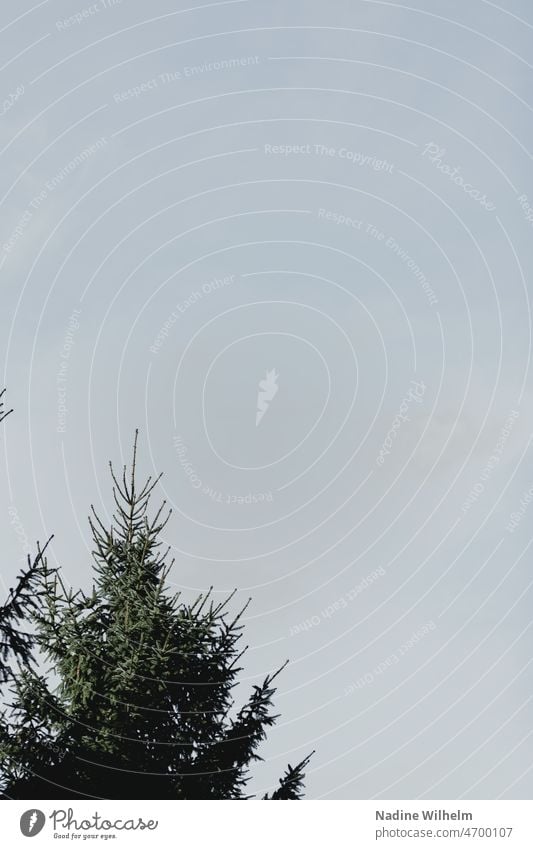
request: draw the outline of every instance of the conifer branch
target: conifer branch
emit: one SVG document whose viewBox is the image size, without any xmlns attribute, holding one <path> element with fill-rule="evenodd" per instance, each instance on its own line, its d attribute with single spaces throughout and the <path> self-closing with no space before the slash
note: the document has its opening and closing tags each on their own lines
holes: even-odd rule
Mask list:
<svg viewBox="0 0 533 849">
<path fill-rule="evenodd" d="M 7 413 L 4 409 L 4 398 L 6 390 L 4 388 L 0 393 L 0 422 L 7 418 L 13 411 L 11 408 Z"/>
</svg>

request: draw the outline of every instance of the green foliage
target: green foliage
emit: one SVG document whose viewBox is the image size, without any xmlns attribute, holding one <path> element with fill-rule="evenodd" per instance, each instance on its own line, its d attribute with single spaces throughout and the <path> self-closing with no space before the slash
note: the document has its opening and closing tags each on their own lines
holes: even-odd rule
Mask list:
<svg viewBox="0 0 533 849">
<path fill-rule="evenodd" d="M 30 603 L 25 598 L 22 605 L 33 626 L 33 639 L 41 654 L 41 668 L 48 663 L 47 674 L 39 674 L 34 663 L 24 657 L 11 681 L 11 702 L 4 712 L 0 738 L 0 781 L 5 798 L 245 799 L 250 764 L 261 759 L 257 750 L 277 718 L 272 712 L 275 672 L 254 688 L 246 703 L 237 709 L 232 693 L 239 680 L 243 609 L 232 618 L 227 611 L 232 597 L 215 604 L 210 591 L 190 604 L 168 591 L 167 578 L 172 564 L 159 539 L 169 519 L 164 503 L 150 519 L 150 499 L 159 478 L 137 489 L 135 472 L 137 442 L 136 438 L 131 476 L 116 477 L 111 467 L 116 510 L 112 527 L 107 529 L 92 509 L 90 520 L 94 543 L 94 582 L 90 592 L 67 590 L 58 573 L 41 568 L 39 590 Z M 290 767 L 269 799 L 299 799 L 307 758 L 294 769 Z"/>
</svg>

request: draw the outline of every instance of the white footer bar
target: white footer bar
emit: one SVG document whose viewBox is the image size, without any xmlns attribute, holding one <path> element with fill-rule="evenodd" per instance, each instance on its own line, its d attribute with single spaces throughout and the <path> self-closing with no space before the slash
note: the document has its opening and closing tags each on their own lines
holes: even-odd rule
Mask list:
<svg viewBox="0 0 533 849">
<path fill-rule="evenodd" d="M 365 801 L 312 801 L 271 803 L 254 801 L 239 804 L 214 801 L 5 801 L 0 804 L 0 833 L 4 847 L 34 846 L 34 848 L 77 844 L 86 846 L 149 847 L 184 849 L 283 849 L 294 847 L 305 849 L 357 849 L 398 847 L 444 849 L 451 847 L 501 847 L 505 849 L 533 849 L 533 804 L 529 801 Z"/>
</svg>

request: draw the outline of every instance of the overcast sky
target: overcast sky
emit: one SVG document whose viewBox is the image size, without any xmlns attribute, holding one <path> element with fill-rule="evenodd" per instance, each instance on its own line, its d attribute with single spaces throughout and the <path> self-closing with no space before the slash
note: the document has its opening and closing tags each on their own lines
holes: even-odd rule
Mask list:
<svg viewBox="0 0 533 849">
<path fill-rule="evenodd" d="M 532 569 L 533 482 L 530 278 L 533 217 L 531 74 L 533 15 L 528 0 L 415 0 L 408 5 L 380 0 L 244 0 L 176 5 L 168 0 L 100 0 L 96 3 L 18 0 L 0 11 L 0 253 L 2 378 L 16 413 L 3 425 L 0 500 L 4 594 L 28 547 L 54 533 L 51 560 L 74 586 L 91 582 L 88 505 L 110 517 L 109 458 L 119 466 L 130 457 L 134 428 L 139 427 L 142 474 L 164 473 L 160 493 L 174 508 L 166 536 L 176 558 L 172 581 L 188 598 L 213 584 L 218 597 L 238 587 L 237 603 L 253 598 L 246 617 L 245 688 L 289 658 L 275 702 L 282 716 L 262 750 L 266 761 L 255 769 L 253 791 L 265 792 L 286 767 L 316 748 L 306 781 L 309 798 L 532 798 Z"/>
</svg>

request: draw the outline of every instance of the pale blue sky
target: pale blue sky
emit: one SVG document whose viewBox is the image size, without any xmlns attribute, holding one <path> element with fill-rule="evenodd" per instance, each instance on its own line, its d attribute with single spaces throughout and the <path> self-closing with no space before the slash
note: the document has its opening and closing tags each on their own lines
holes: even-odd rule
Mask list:
<svg viewBox="0 0 533 849">
<path fill-rule="evenodd" d="M 408 5 L 380 0 L 189 3 L 180 10 L 165 0 L 86 3 L 23 1 L 0 12 L 0 203 L 2 214 L 0 249 L 2 381 L 17 412 L 5 425 L 0 512 L 6 588 L 29 541 L 55 533 L 51 556 L 74 585 L 90 581 L 89 503 L 110 510 L 107 459 L 120 463 L 128 457 L 134 429 L 139 426 L 143 471 L 165 473 L 161 491 L 175 509 L 166 537 L 177 559 L 172 581 L 188 595 L 208 587 L 254 597 L 246 621 L 246 686 L 288 657 L 292 662 L 279 680 L 277 705 L 283 717 L 268 739 L 252 788 L 264 791 L 287 764 L 316 749 L 306 782 L 310 798 L 531 798 L 530 735 L 533 729 L 531 537 L 532 508 L 522 497 L 533 484 L 530 290 L 533 190 L 531 175 L 531 7 L 525 0 L 429 0 Z M 278 390 L 257 427 L 258 384 L 275 368 Z M 363 589 L 356 589 L 378 566 L 385 572 Z M 416 400 L 413 381 L 425 387 Z"/>
</svg>

